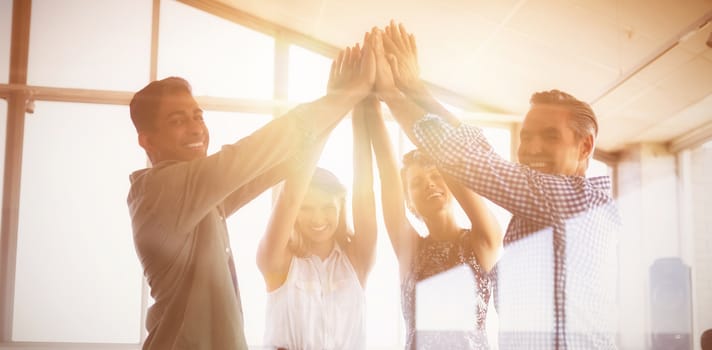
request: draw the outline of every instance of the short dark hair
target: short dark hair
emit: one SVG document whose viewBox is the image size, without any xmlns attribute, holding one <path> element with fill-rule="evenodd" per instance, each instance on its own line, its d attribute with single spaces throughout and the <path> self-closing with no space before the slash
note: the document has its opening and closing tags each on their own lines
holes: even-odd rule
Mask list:
<svg viewBox="0 0 712 350">
<path fill-rule="evenodd" d="M 712 328 L 708 329 L 703 332 L 700 338 L 701 348 L 703 350 L 712 350 Z"/>
<path fill-rule="evenodd" d="M 589 104 L 579 100 L 567 93 L 556 89 L 547 91 L 537 92 L 532 95 L 529 102 L 532 106 L 541 104 L 545 104 L 561 106 L 566 108 L 571 112 L 570 125 L 576 135 L 579 139 L 584 137 L 590 134 L 596 139 L 598 132 L 598 124 L 596 116 Z"/>
<path fill-rule="evenodd" d="M 178 77 L 169 77 L 161 80 L 157 80 L 150 83 L 142 89 L 135 93 L 130 103 L 130 115 L 137 132 L 155 129 L 154 120 L 162 99 L 165 95 L 180 92 L 192 93 L 192 89 L 189 83 L 185 79 Z"/>
</svg>

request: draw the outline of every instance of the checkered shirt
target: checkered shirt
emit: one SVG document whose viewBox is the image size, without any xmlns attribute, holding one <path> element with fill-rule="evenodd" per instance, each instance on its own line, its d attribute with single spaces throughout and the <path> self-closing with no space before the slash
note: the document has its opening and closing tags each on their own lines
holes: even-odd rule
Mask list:
<svg viewBox="0 0 712 350">
<path fill-rule="evenodd" d="M 494 152 L 479 128 L 464 124 L 454 127 L 436 115 L 428 114 L 415 123 L 413 130 L 420 148 L 436 159 L 439 169 L 471 189 L 512 213 L 512 217 L 504 238 L 504 252 L 493 273 L 496 307 L 499 319 L 499 345 L 501 349 L 615 349 L 617 326 L 617 236 L 621 223 L 617 208 L 610 194 L 610 177 L 586 178 L 582 176 L 564 176 L 545 174 L 506 160 Z"/>
</svg>

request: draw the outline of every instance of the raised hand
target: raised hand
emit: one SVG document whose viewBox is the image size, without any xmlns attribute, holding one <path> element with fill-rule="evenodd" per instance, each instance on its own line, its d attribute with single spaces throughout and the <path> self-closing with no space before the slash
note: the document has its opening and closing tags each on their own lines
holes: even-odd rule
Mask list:
<svg viewBox="0 0 712 350">
<path fill-rule="evenodd" d="M 407 94 L 422 90 L 424 85 L 420 78 L 420 73 L 417 58 L 417 49 L 414 36 L 407 32 L 403 24 L 396 25 L 392 19 L 390 23 L 385 29 L 385 34 L 383 38 L 383 43 L 386 55 L 392 71 L 395 83 L 400 90 Z"/>
<path fill-rule="evenodd" d="M 375 55 L 376 69 L 376 76 L 374 86 L 374 92 L 381 98 L 385 100 L 391 96 L 400 94 L 394 80 L 393 74 L 384 49 L 383 42 L 383 31 L 377 28 L 373 28 L 370 35 L 370 41 Z"/>
<path fill-rule="evenodd" d="M 373 53 L 368 44 L 368 33 L 364 41 L 364 47 L 362 48 L 357 44 L 352 47 L 348 47 L 340 52 L 336 59 L 332 63 L 329 80 L 327 87 L 327 94 L 353 94 L 360 97 L 364 97 L 369 94 L 375 81 L 376 71 L 375 59 Z"/>
</svg>

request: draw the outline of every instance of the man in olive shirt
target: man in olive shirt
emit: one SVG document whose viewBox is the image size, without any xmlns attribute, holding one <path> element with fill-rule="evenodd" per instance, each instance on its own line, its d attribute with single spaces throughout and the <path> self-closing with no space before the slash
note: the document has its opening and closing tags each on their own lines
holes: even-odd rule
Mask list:
<svg viewBox="0 0 712 350">
<path fill-rule="evenodd" d="M 153 166 L 130 174 L 131 185 L 127 201 L 132 222 L 135 247 L 156 304 L 149 309 L 146 324 L 148 334 L 143 349 L 247 349 L 239 291 L 225 222 L 226 218 L 255 197 L 284 178 L 291 164 L 299 163 L 299 152 L 330 131 L 354 105 L 370 92 L 376 75 L 371 50 L 365 51 L 363 58 L 332 69 L 329 93 L 316 101 L 299 106 L 250 135 L 207 157 L 209 134 L 203 120 L 203 113 L 192 95 L 191 87 L 184 79 L 172 77 L 150 83 L 134 95 L 130 106 L 131 118 L 137 130 L 139 143 L 145 150 Z"/>
</svg>

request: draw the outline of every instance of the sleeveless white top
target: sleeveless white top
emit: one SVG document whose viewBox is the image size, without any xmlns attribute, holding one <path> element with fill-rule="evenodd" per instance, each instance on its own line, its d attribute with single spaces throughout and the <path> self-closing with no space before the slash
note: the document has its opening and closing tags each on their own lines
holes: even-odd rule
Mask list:
<svg viewBox="0 0 712 350">
<path fill-rule="evenodd" d="M 347 255 L 335 243 L 335 248 L 323 262 L 318 256 L 294 257 L 291 262 L 287 278 L 283 285 L 268 294 L 266 310 L 265 344 L 272 347 L 293 350 L 365 349 L 365 294 L 354 269 Z"/>
</svg>

